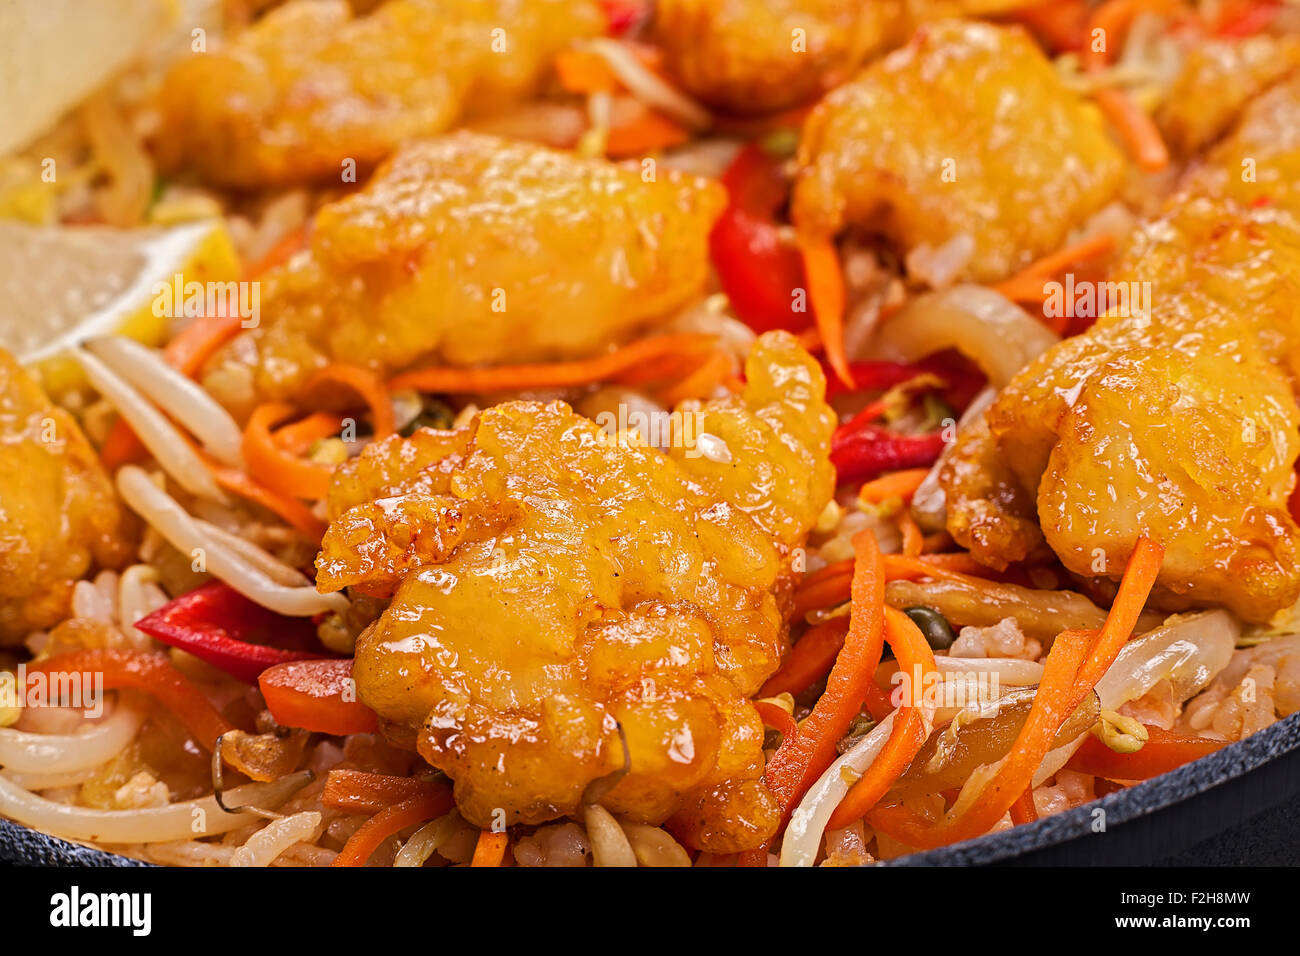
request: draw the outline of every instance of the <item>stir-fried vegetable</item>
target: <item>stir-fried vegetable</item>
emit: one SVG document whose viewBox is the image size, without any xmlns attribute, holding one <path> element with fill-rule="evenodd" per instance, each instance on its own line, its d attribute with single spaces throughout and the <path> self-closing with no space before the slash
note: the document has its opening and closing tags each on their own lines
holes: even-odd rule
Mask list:
<svg viewBox="0 0 1300 956">
<path fill-rule="evenodd" d="M 308 618 L 289 618 L 259 606 L 220 581 L 213 581 L 172 601 L 136 622 L 137 628 L 162 642 L 185 651 L 240 680 L 252 684 L 267 667 L 288 661 L 324 657 L 324 653 L 305 649 L 313 643 L 315 629 Z M 255 637 L 277 640 L 281 644 L 296 645 L 300 650 L 249 641 Z"/>
<path fill-rule="evenodd" d="M 1122 781 L 1144 780 L 1173 770 L 1187 763 L 1215 752 L 1225 746 L 1226 742 L 1203 737 L 1180 734 L 1152 725 L 1145 725 L 1147 739 L 1137 751 L 1126 753 L 1117 752 L 1095 737 L 1089 736 L 1071 758 L 1067 765 L 1070 769 L 1111 780 Z"/>
<path fill-rule="evenodd" d="M 292 661 L 272 666 L 259 675 L 258 684 L 273 716 L 280 725 L 336 735 L 378 732 L 378 723 L 374 713 L 356 698 L 351 659 Z"/>
</svg>

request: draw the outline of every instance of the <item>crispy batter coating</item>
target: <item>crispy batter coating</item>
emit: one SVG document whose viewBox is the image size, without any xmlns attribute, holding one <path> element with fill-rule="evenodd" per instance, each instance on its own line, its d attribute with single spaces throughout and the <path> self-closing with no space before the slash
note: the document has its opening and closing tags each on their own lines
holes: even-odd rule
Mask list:
<svg viewBox="0 0 1300 956">
<path fill-rule="evenodd" d="M 1300 343 L 1300 192 L 1295 185 L 1300 157 L 1300 81 L 1273 90 L 1250 108 L 1237 133 L 1216 148 L 1162 217 L 1140 229 L 1127 245 L 1110 280 L 1133 290 L 1148 282 L 1151 316 L 1134 309 L 1105 316 L 1087 333 L 1062 342 L 1024 370 L 1002 393 L 986 415 L 986 427 L 962 438 L 957 458 L 941 475 L 949 505 L 949 531 L 981 559 L 998 567 L 1027 555 L 1043 540 L 1079 576 L 1116 579 L 1139 534 L 1151 534 L 1167 548 L 1156 597 L 1166 608 L 1223 604 L 1245 619 L 1264 620 L 1300 597 L 1300 539 L 1286 506 L 1300 441 L 1295 389 Z M 968 466 L 982 457 L 1008 468 L 1018 487 L 1000 496 Z M 1043 538 L 1025 519 L 1026 502 L 1034 503 Z M 1256 182 L 1242 181 L 1244 158 L 1254 158 Z"/>
<path fill-rule="evenodd" d="M 270 13 L 223 48 L 192 55 L 173 67 L 160 93 L 163 124 L 154 146 L 163 170 L 194 170 L 211 183 L 242 188 L 342 181 L 343 164 L 350 159 L 363 169 L 374 166 L 407 139 L 442 132 L 463 116 L 533 96 L 557 53 L 576 39 L 601 34 L 606 24 L 594 0 L 390 0 L 369 15 L 356 17 L 342 0 L 296 0 Z"/>
<path fill-rule="evenodd" d="M 110 483 L 79 426 L 67 412 L 53 405 L 35 382 L 10 354 L 0 349 L 0 642 L 19 640 L 32 630 L 50 627 L 67 615 L 73 585 L 94 564 L 116 567 L 127 555 L 127 545 L 121 530 L 122 515 Z"/>
<path fill-rule="evenodd" d="M 970 235 L 976 248 L 963 276 L 980 281 L 995 281 L 1062 245 L 1071 229 L 1114 197 L 1124 178 L 1125 159 L 1106 133 L 1099 113 L 1060 81 L 1050 63 L 1022 29 L 971 22 L 944 21 L 923 27 L 909 46 L 868 67 L 856 80 L 830 93 L 809 117 L 802 134 L 793 199 L 794 223 L 807 233 L 832 234 L 849 225 L 884 234 L 905 250 L 924 244 L 938 246 L 958 235 Z"/>
<path fill-rule="evenodd" d="M 615 813 L 653 824 L 669 819 L 695 845 L 721 852 L 753 847 L 770 837 L 778 821 L 774 801 L 760 781 L 764 766 L 761 720 L 747 699 L 777 667 L 786 643 L 785 611 L 793 553 L 829 500 L 835 482 L 827 451 L 834 424 L 819 366 L 784 332 L 760 338 L 747 363 L 747 385 L 737 397 L 681 408 L 677 438 L 668 452 L 617 442 L 563 403 L 509 402 L 486 410 L 453 433 L 428 430 L 378 443 L 338 471 L 329 500 L 332 521 L 318 561 L 318 588 L 394 595 L 390 607 L 358 640 L 355 669 L 360 698 L 379 713 L 391 738 L 417 745 L 424 758 L 453 777 L 461 812 L 475 824 L 539 822 L 579 812 L 589 786 L 624 766 L 619 726 L 627 740 L 631 771 L 598 800 Z"/>
<path fill-rule="evenodd" d="M 231 390 L 224 384 L 240 366 L 253 372 L 256 392 L 274 397 L 292 394 L 312 371 L 332 359 L 365 365 L 383 372 L 432 361 L 461 365 L 528 362 L 588 355 L 627 337 L 691 301 L 707 281 L 707 234 L 726 201 L 723 188 L 711 181 L 663 170 L 650 182 L 641 172 L 540 147 L 464 132 L 404 146 L 362 191 L 323 208 L 316 217 L 309 250 L 262 280 L 262 324 L 234 341 L 210 363 L 207 385 L 223 398 Z"/>
<path fill-rule="evenodd" d="M 1241 39 L 1212 39 L 1199 42 L 1188 51 L 1182 70 L 1156 116 L 1163 136 L 1169 145 L 1182 154 L 1194 154 L 1213 142 L 1229 130 L 1245 106 L 1300 65 L 1300 37 L 1259 34 Z"/>
<path fill-rule="evenodd" d="M 999 13 L 1014 8 L 1018 0 L 877 0 L 855 4 L 840 0 L 658 0 L 654 5 L 654 31 L 677 83 L 702 101 L 736 114 L 761 114 L 803 105 L 845 81 L 871 56 L 902 44 L 920 23 L 945 17 Z"/>
</svg>

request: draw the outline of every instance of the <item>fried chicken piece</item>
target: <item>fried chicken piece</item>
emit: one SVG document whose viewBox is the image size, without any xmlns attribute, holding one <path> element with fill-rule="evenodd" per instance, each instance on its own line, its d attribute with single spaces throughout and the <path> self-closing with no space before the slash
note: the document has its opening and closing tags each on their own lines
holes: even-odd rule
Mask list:
<svg viewBox="0 0 1300 956">
<path fill-rule="evenodd" d="M 94 565 L 117 567 L 127 557 L 128 545 L 122 532 L 122 514 L 110 483 L 96 455 L 72 416 L 49 401 L 37 383 L 10 354 L 0 349 L 0 644 L 21 640 L 29 631 L 53 626 L 68 614 L 73 585 Z"/>
<path fill-rule="evenodd" d="M 906 251 L 921 245 L 936 247 L 961 234 L 974 240 L 974 254 L 960 277 L 995 281 L 1062 245 L 1071 230 L 1114 197 L 1126 174 L 1123 156 L 1107 136 L 1099 112 L 1061 82 L 1050 63 L 1022 29 L 970 22 L 944 21 L 921 28 L 909 46 L 868 67 L 856 80 L 830 93 L 807 119 L 801 139 L 792 208 L 795 224 L 804 232 L 828 236 L 849 225 L 884 234 Z"/>
<path fill-rule="evenodd" d="M 1184 155 L 1194 154 L 1212 143 L 1230 129 L 1245 107 L 1261 93 L 1300 66 L 1300 37 L 1260 34 L 1240 39 L 1212 39 L 1199 42 L 1188 51 L 1182 70 L 1156 115 L 1163 137 L 1170 146 Z"/>
<path fill-rule="evenodd" d="M 244 188 L 341 181 L 348 160 L 365 170 L 380 162 L 405 140 L 445 131 L 460 117 L 534 96 L 557 53 L 577 39 L 601 34 L 606 23 L 594 0 L 390 0 L 369 15 L 356 17 L 342 0 L 295 0 L 273 11 L 221 49 L 191 55 L 172 69 L 159 93 L 163 124 L 153 147 L 164 171 L 194 170 L 213 184 Z"/>
<path fill-rule="evenodd" d="M 510 402 L 487 409 L 456 432 L 425 430 L 374 444 L 338 471 L 329 499 L 331 522 L 318 562 L 318 588 L 394 595 L 390 607 L 357 641 L 355 672 L 359 697 L 379 714 L 390 739 L 409 744 L 454 779 L 459 809 L 474 824 L 541 822 L 576 813 L 591 799 L 632 820 L 658 824 L 671 817 L 692 844 L 722 853 L 757 846 L 772 835 L 778 819 L 775 802 L 760 780 L 764 767 L 762 723 L 748 699 L 777 668 L 787 640 L 785 623 L 793 554 L 831 497 L 835 478 L 827 456 L 835 417 L 823 400 L 824 380 L 818 365 L 784 332 L 761 337 L 747 361 L 747 385 L 738 397 L 680 408 L 669 452 L 618 441 L 562 403 Z M 620 727 L 631 768 L 607 793 L 593 797 L 606 777 L 625 766 Z"/>
<path fill-rule="evenodd" d="M 805 104 L 849 79 L 870 57 L 904 43 L 919 23 L 944 17 L 998 13 L 1014 7 L 1016 0 L 881 0 L 857 4 L 834 0 L 659 0 L 655 3 L 653 28 L 673 76 L 681 86 L 702 101 L 737 115 L 768 113 Z"/>
<path fill-rule="evenodd" d="M 1222 604 L 1247 620 L 1265 620 L 1300 597 L 1300 539 L 1286 507 L 1300 441 L 1295 385 L 1300 353 L 1300 199 L 1290 178 L 1300 159 L 1293 127 L 1300 114 L 1300 84 L 1294 81 L 1267 94 L 1251 107 L 1237 133 L 1218 147 L 1185 185 L 1206 194 L 1184 193 L 1173 200 L 1167 214 L 1137 231 L 1121 254 L 1110 281 L 1150 297 L 1151 313 L 1131 309 L 1104 316 L 1088 333 L 1063 341 L 1025 369 L 1000 395 L 986 416 L 987 433 L 961 438 L 957 458 L 996 460 L 1035 501 L 1043 537 L 1065 566 L 1079 576 L 1116 580 L 1139 534 L 1149 534 L 1167 548 L 1154 599 L 1165 609 Z M 981 560 L 998 567 L 1027 556 L 1039 543 L 1015 510 L 954 465 L 940 475 L 949 504 L 949 531 Z M 1242 183 L 1240 158 L 1253 156 L 1264 182 Z M 1278 201 L 1256 203 L 1262 194 Z"/>
<path fill-rule="evenodd" d="M 323 208 L 316 217 L 309 250 L 262 280 L 262 312 L 267 320 L 235 340 L 209 363 L 206 384 L 230 405 L 251 376 L 257 394 L 279 397 L 291 395 L 316 368 L 332 360 L 361 364 L 383 372 L 430 361 L 460 365 L 551 360 L 592 354 L 684 306 L 702 290 L 708 274 L 708 232 L 725 203 L 725 192 L 718 183 L 666 170 L 647 183 L 639 171 L 530 145 L 464 132 L 404 146 L 362 191 Z"/>
</svg>

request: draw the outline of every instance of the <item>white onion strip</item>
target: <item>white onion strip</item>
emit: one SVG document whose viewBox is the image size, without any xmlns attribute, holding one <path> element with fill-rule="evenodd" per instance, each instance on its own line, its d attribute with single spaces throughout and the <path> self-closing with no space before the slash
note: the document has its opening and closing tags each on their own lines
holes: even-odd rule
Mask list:
<svg viewBox="0 0 1300 956">
<path fill-rule="evenodd" d="M 712 124 L 712 117 L 706 108 L 669 84 L 648 68 L 623 44 L 611 38 L 597 38 L 589 41 L 588 48 L 602 59 L 619 80 L 636 99 L 696 130 L 707 128 Z"/>
<path fill-rule="evenodd" d="M 278 583 L 243 557 L 201 530 L 193 518 L 169 495 L 155 484 L 141 468 L 128 465 L 118 470 L 116 482 L 119 493 L 129 506 L 160 533 L 167 541 L 184 554 L 191 555 L 198 550 L 206 553 L 207 571 L 261 606 L 288 616 L 304 617 L 327 611 L 345 611 L 349 604 L 341 594 L 322 594 L 309 586 L 286 586 Z"/>
<path fill-rule="evenodd" d="M 209 535 L 220 544 L 228 548 L 276 583 L 291 587 L 309 586 L 312 582 L 300 572 L 276 558 L 265 550 L 229 531 L 203 519 L 193 518 L 195 525 L 205 534 Z"/>
<path fill-rule="evenodd" d="M 781 867 L 810 867 L 814 865 L 828 821 L 855 781 L 865 774 L 882 750 L 892 731 L 894 714 L 891 713 L 829 767 L 807 792 L 797 808 L 793 812 L 783 837 L 779 862 Z M 845 770 L 852 772 L 846 779 Z"/>
<path fill-rule="evenodd" d="M 273 821 L 252 835 L 231 857 L 229 865 L 233 867 L 265 867 L 296 843 L 309 841 L 315 838 L 320 827 L 322 816 L 319 811 L 304 811 Z"/>
<path fill-rule="evenodd" d="M 243 469 L 241 449 L 242 436 L 238 426 L 229 413 L 196 382 L 168 363 L 159 352 L 126 337 L 114 336 L 87 341 L 83 346 L 98 357 L 112 370 L 192 432 L 213 455 L 227 465 Z"/>
<path fill-rule="evenodd" d="M 454 810 L 418 828 L 398 852 L 393 865 L 397 867 L 421 867 L 438 849 L 449 841 L 460 826 L 460 817 L 458 811 Z"/>
<path fill-rule="evenodd" d="M 230 814 L 222 810 L 213 796 L 171 804 L 165 807 L 122 810 L 101 810 L 57 803 L 37 796 L 0 776 L 0 813 L 21 824 L 64 839 L 86 842 L 120 844 L 163 843 L 219 834 L 262 821 L 260 817 L 248 813 Z M 235 788 L 222 795 L 229 806 L 251 805 L 266 809 L 278 807 L 310 780 L 310 773 L 300 772 L 269 783 L 252 783 Z"/>
<path fill-rule="evenodd" d="M 0 730 L 0 764 L 7 769 L 24 773 L 52 774 L 82 771 L 100 766 L 115 757 L 131 743 L 143 721 L 143 716 L 130 708 L 119 704 L 112 712 L 83 733 L 65 734 L 38 734 L 6 728 Z"/>
<path fill-rule="evenodd" d="M 167 473 L 189 492 L 198 496 L 223 503 L 227 500 L 209 469 L 172 423 L 146 399 L 98 358 L 83 349 L 74 349 L 73 354 L 82 367 L 91 383 L 131 426 L 144 445 Z"/>
</svg>

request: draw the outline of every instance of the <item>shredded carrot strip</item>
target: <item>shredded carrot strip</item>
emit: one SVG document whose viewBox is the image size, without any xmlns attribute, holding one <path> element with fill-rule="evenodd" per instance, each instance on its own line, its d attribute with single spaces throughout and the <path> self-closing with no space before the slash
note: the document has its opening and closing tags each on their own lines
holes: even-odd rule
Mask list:
<svg viewBox="0 0 1300 956">
<path fill-rule="evenodd" d="M 554 66 L 560 86 L 567 92 L 582 95 L 598 92 L 612 92 L 620 87 L 620 82 L 603 57 L 589 50 L 577 49 L 566 49 L 557 54 Z"/>
<path fill-rule="evenodd" d="M 660 113 L 641 104 L 637 104 L 640 108 L 631 119 L 611 128 L 606 136 L 605 151 L 610 158 L 623 158 L 643 155 L 682 144 L 690 139 L 690 130 Z"/>
<path fill-rule="evenodd" d="M 277 446 L 292 454 L 304 456 L 315 442 L 321 439 L 338 435 L 343 427 L 344 416 L 324 411 L 313 413 L 295 422 L 275 430 L 272 437 Z"/>
<path fill-rule="evenodd" d="M 191 681 L 175 668 L 165 654 L 119 648 L 94 648 L 70 651 L 25 664 L 28 678 L 36 674 L 95 674 L 102 679 L 105 691 L 127 687 L 147 693 L 172 712 L 199 745 L 211 752 L 217 738 L 235 728 L 209 701 Z"/>
<path fill-rule="evenodd" d="M 374 373 L 359 366 L 333 362 L 314 373 L 305 385 L 305 391 L 325 385 L 338 385 L 350 389 L 359 395 L 369 408 L 373 435 L 377 441 L 395 433 L 395 420 L 392 402 L 387 389 Z"/>
<path fill-rule="evenodd" d="M 384 808 L 359 828 L 346 843 L 333 862 L 332 866 L 363 866 L 383 841 L 409 826 L 429 820 L 449 812 L 454 803 L 449 789 L 437 794 L 421 794 Z"/>
<path fill-rule="evenodd" d="M 907 769 L 927 738 L 927 727 L 918 707 L 936 667 L 932 650 L 914 622 L 899 610 L 886 606 L 884 610 L 885 618 L 884 637 L 893 650 L 901 672 L 906 675 L 911 685 L 910 694 L 905 694 L 895 716 L 890 737 L 873 763 L 846 795 L 828 821 L 828 828 L 837 829 L 863 817 L 888 791 Z"/>
<path fill-rule="evenodd" d="M 861 502 L 879 504 L 894 498 L 909 502 L 930 471 L 928 468 L 915 468 L 895 471 L 865 483 L 859 488 L 858 497 Z"/>
<path fill-rule="evenodd" d="M 1070 266 L 1107 255 L 1115 246 L 1115 237 L 1108 233 L 1100 233 L 1037 260 L 999 284 L 994 288 L 1011 298 L 1018 298 L 1022 292 L 1026 294 L 1022 301 L 1046 298 L 1042 288 L 1045 279 L 1060 274 Z"/>
<path fill-rule="evenodd" d="M 472 867 L 498 867 L 502 865 L 508 842 L 508 835 L 505 831 L 497 832 L 481 830 L 470 865 Z"/>
<path fill-rule="evenodd" d="M 923 542 L 923 553 L 930 556 L 946 551 L 955 545 L 948 531 L 940 531 L 925 535 Z"/>
<path fill-rule="evenodd" d="M 862 532 L 854 537 L 855 567 L 851 590 L 852 606 L 849 625 L 844 644 L 828 677 L 826 689 L 801 727 L 797 738 L 784 741 L 768 765 L 764 777 L 782 809 L 782 819 L 786 820 L 806 790 L 830 764 L 835 755 L 835 747 L 861 709 L 881 657 L 884 626 L 884 577 L 881 556 L 871 532 Z"/>
<path fill-rule="evenodd" d="M 761 688 L 760 697 L 771 697 L 784 693 L 799 694 L 829 673 L 843 644 L 849 623 L 848 616 L 841 616 L 821 623 L 810 629 L 795 643 L 777 671 Z"/>
<path fill-rule="evenodd" d="M 1145 172 L 1155 172 L 1166 168 L 1170 161 L 1169 153 L 1159 130 L 1151 116 L 1139 106 L 1132 96 L 1122 89 L 1108 87 L 1094 90 L 1093 97 L 1111 122 L 1117 129 L 1139 168 Z"/>
<path fill-rule="evenodd" d="M 221 487 L 262 507 L 275 514 L 311 540 L 318 541 L 325 535 L 326 524 L 314 514 L 310 508 L 295 498 L 282 494 L 262 485 L 238 469 L 227 467 L 208 459 L 207 463 L 216 480 Z"/>
<path fill-rule="evenodd" d="M 915 580 L 927 577 L 957 581 L 975 586 L 983 585 L 994 572 L 976 561 L 968 552 L 940 554 L 887 555 L 883 557 L 887 580 Z M 840 604 L 849 599 L 852 572 L 849 561 L 829 565 L 805 579 L 795 591 L 793 612 L 796 619 L 812 611 Z"/>
<path fill-rule="evenodd" d="M 267 488 L 289 497 L 319 500 L 326 496 L 334 469 L 332 465 L 308 461 L 287 452 L 274 443 L 270 428 L 296 412 L 289 404 L 272 402 L 258 406 L 251 414 L 245 428 L 241 448 L 249 474 Z"/>
<path fill-rule="evenodd" d="M 447 785 L 423 779 L 367 772 L 356 770 L 330 770 L 320 799 L 322 805 L 352 813 L 376 813 L 392 805 L 420 796 L 431 796 L 444 794 Z"/>
<path fill-rule="evenodd" d="M 1013 824 L 1018 825 L 1034 822 L 1038 819 L 1037 811 L 1033 799 L 1033 790 L 1032 785 L 1026 788 L 1010 809 L 1010 813 Z"/>
<path fill-rule="evenodd" d="M 907 508 L 902 508 L 895 517 L 902 536 L 902 553 L 909 557 L 920 557 L 924 548 L 924 537 L 920 529 Z"/>
<path fill-rule="evenodd" d="M 1051 748 L 1055 734 L 1073 710 L 1071 703 L 1075 678 L 1092 636 L 1088 631 L 1066 631 L 1056 638 L 1045 662 L 1043 677 L 1038 686 L 1030 713 L 1010 750 L 996 773 L 964 811 L 935 823 L 902 806 L 881 807 L 871 812 L 868 819 L 872 827 L 907 845 L 920 849 L 929 849 L 978 836 L 992 828 L 1031 783 L 1038 766 Z"/>
<path fill-rule="evenodd" d="M 1032 783 L 1035 771 L 1052 746 L 1057 731 L 1111 665 L 1131 635 L 1160 570 L 1164 552 L 1161 546 L 1144 536 L 1138 539 L 1103 627 L 1099 632 L 1067 631 L 1058 636 L 1049 652 L 1031 711 L 1016 740 L 996 774 L 963 812 L 933 825 L 901 807 L 881 808 L 870 817 L 873 826 L 907 845 L 927 849 L 970 838 L 988 831 Z"/>
<path fill-rule="evenodd" d="M 695 370 L 670 388 L 661 393 L 660 400 L 664 407 L 671 409 L 684 400 L 698 398 L 707 398 L 734 370 L 734 361 L 730 355 L 719 350 L 704 360 Z"/>
<path fill-rule="evenodd" d="M 677 356 L 703 350 L 713 345 L 715 337 L 701 334 L 679 334 L 642 339 L 609 353 L 587 359 L 547 364 L 464 369 L 440 367 L 413 370 L 398 375 L 388 383 L 389 390 L 412 389 L 428 392 L 471 394 L 513 389 L 578 386 L 619 379 L 624 373 L 636 370 L 643 364 L 667 356 Z"/>
<path fill-rule="evenodd" d="M 1125 33 L 1140 7 L 1138 0 L 1106 0 L 1094 8 L 1088 20 L 1081 53 L 1081 60 L 1085 70 L 1096 71 L 1105 68 L 1117 55 Z M 1102 49 L 1093 49 L 1098 40 L 1102 45 Z"/>
<path fill-rule="evenodd" d="M 808 285 L 808 294 L 828 363 L 842 382 L 851 389 L 855 387 L 846 356 L 843 335 L 843 325 L 846 296 L 842 270 L 833 237 L 801 237 L 799 244 Z"/>
<path fill-rule="evenodd" d="M 792 715 L 776 704 L 762 700 L 754 701 L 754 705 L 765 725 L 779 731 L 785 739 L 798 734 L 798 726 Z"/>
</svg>

